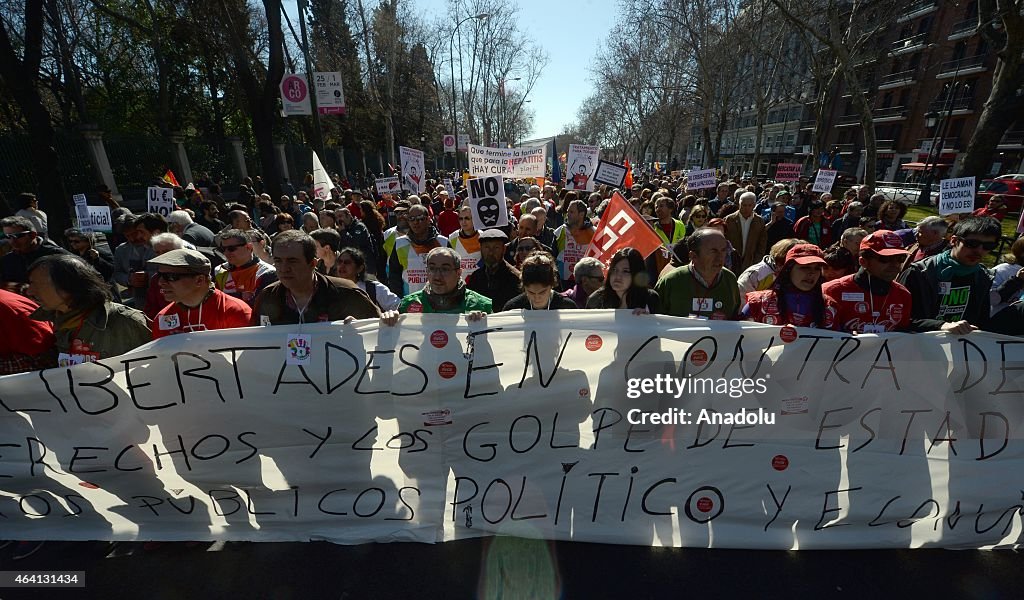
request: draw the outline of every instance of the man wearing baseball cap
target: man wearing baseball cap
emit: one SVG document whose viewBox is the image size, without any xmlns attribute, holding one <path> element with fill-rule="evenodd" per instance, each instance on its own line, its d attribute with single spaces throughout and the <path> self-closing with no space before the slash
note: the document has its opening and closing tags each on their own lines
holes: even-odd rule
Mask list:
<svg viewBox="0 0 1024 600">
<path fill-rule="evenodd" d="M 746 295 L 746 303 L 741 311 L 742 318 L 758 322 L 773 325 L 788 325 L 817 328 L 823 326 L 825 307 L 821 290 L 822 282 L 822 268 L 826 263 L 821 249 L 814 244 L 797 244 L 788 251 L 783 266 L 770 289 L 751 292 Z"/>
<path fill-rule="evenodd" d="M 152 328 L 153 340 L 173 334 L 250 326 L 251 308 L 242 300 L 230 296 L 215 288 L 212 282 L 210 261 L 199 251 L 184 248 L 169 251 L 148 261 L 148 266 L 155 267 L 160 291 L 169 304 L 156 314 Z"/>
<path fill-rule="evenodd" d="M 890 231 L 877 231 L 865 237 L 860 244 L 860 268 L 856 273 L 828 282 L 823 286 L 822 291 L 826 305 L 825 316 L 825 327 L 838 331 L 862 333 L 880 333 L 894 331 L 907 331 L 910 325 L 912 302 L 910 293 L 904 286 L 895 282 L 907 253 L 903 248 L 899 236 Z"/>
</svg>

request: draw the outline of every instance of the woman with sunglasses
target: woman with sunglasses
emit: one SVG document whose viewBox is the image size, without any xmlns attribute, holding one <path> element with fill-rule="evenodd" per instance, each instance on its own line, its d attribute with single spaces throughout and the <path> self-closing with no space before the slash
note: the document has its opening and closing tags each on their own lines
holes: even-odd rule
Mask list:
<svg viewBox="0 0 1024 600">
<path fill-rule="evenodd" d="M 521 282 L 524 292 L 514 297 L 505 304 L 503 311 L 520 310 L 543 310 L 576 309 L 575 302 L 555 292 L 558 283 L 557 268 L 554 258 L 546 252 L 534 252 L 523 260 L 521 271 Z"/>
<path fill-rule="evenodd" d="M 586 309 L 632 309 L 634 314 L 655 314 L 661 311 L 658 293 L 648 287 L 649 280 L 643 257 L 637 249 L 626 247 L 614 253 L 610 261 L 607 275 L 604 285 L 590 296 L 586 305 Z"/>
<path fill-rule="evenodd" d="M 697 204 L 692 207 L 686 220 L 686 236 L 692 235 L 695 230 L 705 226 L 709 218 L 709 210 L 707 206 L 703 204 Z"/>
</svg>

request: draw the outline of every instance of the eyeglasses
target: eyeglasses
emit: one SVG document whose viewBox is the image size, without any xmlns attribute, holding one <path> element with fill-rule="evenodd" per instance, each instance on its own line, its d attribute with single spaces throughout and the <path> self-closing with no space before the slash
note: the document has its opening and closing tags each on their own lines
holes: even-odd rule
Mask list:
<svg viewBox="0 0 1024 600">
<path fill-rule="evenodd" d="M 236 244 L 234 245 L 222 245 L 220 249 L 224 252 L 231 252 L 243 247 L 247 244 Z"/>
<path fill-rule="evenodd" d="M 960 239 L 960 242 L 966 247 L 972 249 L 976 249 L 980 247 L 984 248 L 987 251 L 992 251 L 996 249 L 999 243 L 995 241 L 987 242 L 975 239 Z"/>
<path fill-rule="evenodd" d="M 449 266 L 437 267 L 430 267 L 428 266 L 426 270 L 431 274 L 435 274 L 444 276 L 448 276 L 456 272 L 455 268 Z"/>
<path fill-rule="evenodd" d="M 421 216 L 418 216 L 408 217 L 408 221 L 414 223 L 416 223 L 428 220 L 428 218 L 429 217 L 420 215 Z"/>
<path fill-rule="evenodd" d="M 173 273 L 157 272 L 156 276 L 166 281 L 171 282 L 176 282 L 184 278 L 193 277 L 197 274 L 189 273 Z"/>
<path fill-rule="evenodd" d="M 25 231 L 21 232 L 3 234 L 4 239 L 19 239 L 22 237 L 30 235 L 35 232 L 29 231 Z"/>
</svg>

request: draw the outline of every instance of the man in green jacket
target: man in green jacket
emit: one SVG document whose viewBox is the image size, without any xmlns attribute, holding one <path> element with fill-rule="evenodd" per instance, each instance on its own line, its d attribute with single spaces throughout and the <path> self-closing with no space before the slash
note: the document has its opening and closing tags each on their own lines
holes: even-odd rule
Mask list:
<svg viewBox="0 0 1024 600">
<path fill-rule="evenodd" d="M 485 314 L 493 312 L 491 299 L 467 288 L 461 278 L 461 261 L 457 252 L 449 247 L 437 247 L 427 253 L 425 260 L 428 281 L 425 288 L 404 297 L 399 304 L 399 313 L 438 313 L 457 314 L 468 313 L 471 320 L 477 320 Z"/>
<path fill-rule="evenodd" d="M 740 297 L 736 276 L 724 266 L 729 246 L 727 239 L 720 231 L 710 228 L 701 228 L 694 232 L 686 241 L 691 264 L 679 267 L 662 277 L 654 287 L 661 299 L 663 312 L 670 315 L 685 317 L 689 316 L 706 318 L 714 320 L 736 320 L 742 301 Z"/>
</svg>

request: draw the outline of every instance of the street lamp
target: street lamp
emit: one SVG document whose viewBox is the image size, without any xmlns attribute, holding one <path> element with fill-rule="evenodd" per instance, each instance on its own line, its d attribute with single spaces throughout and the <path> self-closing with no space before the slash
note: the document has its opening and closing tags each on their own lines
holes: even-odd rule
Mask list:
<svg viewBox="0 0 1024 600">
<path fill-rule="evenodd" d="M 450 61 L 452 88 L 452 94 L 451 109 L 453 129 L 453 134 L 456 138 L 455 164 L 456 168 L 456 172 L 459 172 L 459 165 L 458 144 L 459 134 L 457 124 L 455 101 L 456 92 L 455 91 L 454 66 L 454 38 L 461 25 L 471 19 L 484 20 L 490 16 L 489 13 L 484 12 L 476 15 L 469 16 L 459 21 L 454 28 L 450 38 Z"/>
</svg>

